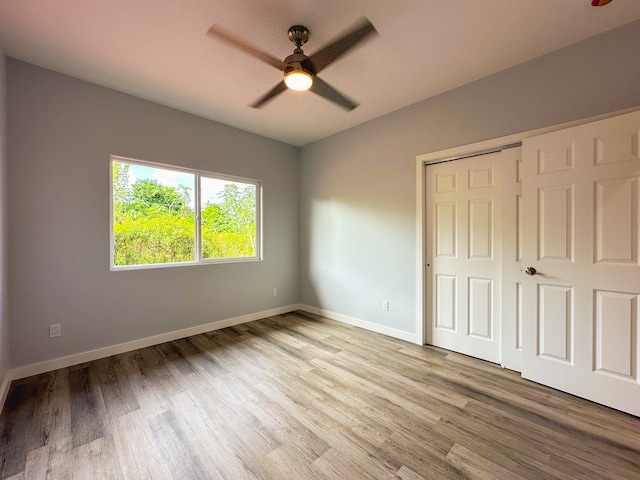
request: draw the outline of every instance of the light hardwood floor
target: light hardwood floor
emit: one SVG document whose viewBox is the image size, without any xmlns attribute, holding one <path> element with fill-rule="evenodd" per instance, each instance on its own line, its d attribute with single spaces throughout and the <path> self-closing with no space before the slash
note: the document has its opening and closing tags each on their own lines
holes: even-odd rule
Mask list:
<svg viewBox="0 0 640 480">
<path fill-rule="evenodd" d="M 438 479 L 461 478 L 496 479 L 640 479 L 640 419 L 521 379 L 518 374 L 484 362 L 434 348 L 421 347 L 301 312 L 294 312 L 111 357 L 14 382 L 0 419 L 1 478 L 17 479 L 245 479 Z"/>
</svg>

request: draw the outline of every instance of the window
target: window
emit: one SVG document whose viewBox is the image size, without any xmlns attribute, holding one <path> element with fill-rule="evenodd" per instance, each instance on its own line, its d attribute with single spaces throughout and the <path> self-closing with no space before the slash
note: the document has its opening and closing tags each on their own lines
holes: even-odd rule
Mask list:
<svg viewBox="0 0 640 480">
<path fill-rule="evenodd" d="M 115 157 L 111 157 L 111 269 L 202 263 L 260 260 L 260 182 L 251 180 Z"/>
</svg>

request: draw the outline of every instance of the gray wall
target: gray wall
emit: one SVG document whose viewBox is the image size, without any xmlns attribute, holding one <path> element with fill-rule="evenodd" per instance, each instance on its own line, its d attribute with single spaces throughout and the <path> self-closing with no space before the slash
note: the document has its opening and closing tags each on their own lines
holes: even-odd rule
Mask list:
<svg viewBox="0 0 640 480">
<path fill-rule="evenodd" d="M 8 133 L 9 259 L 11 338 L 11 364 L 15 367 L 220 320 L 293 304 L 298 300 L 298 159 L 299 149 L 8 58 L 7 63 L 8 85 Z M 264 196 L 264 262 L 207 265 L 113 272 L 109 271 L 109 158 L 111 154 L 262 180 Z M 61 322 L 63 337 L 48 339 L 48 324 Z M 279 297 L 272 297 L 272 287 L 278 287 Z"/>
<path fill-rule="evenodd" d="M 416 187 L 415 168 L 417 155 L 640 105 L 640 21 L 625 26 L 390 114 L 302 148 L 300 168 L 300 253 L 301 303 L 412 333 L 416 331 Z M 382 312 L 381 299 L 390 300 L 390 312 Z"/>
<path fill-rule="evenodd" d="M 7 243 L 7 211 L 6 152 L 6 71 L 5 58 L 0 45 L 0 384 L 5 380 L 10 364 L 10 353 L 9 326 L 7 302 L 8 296 Z"/>
</svg>

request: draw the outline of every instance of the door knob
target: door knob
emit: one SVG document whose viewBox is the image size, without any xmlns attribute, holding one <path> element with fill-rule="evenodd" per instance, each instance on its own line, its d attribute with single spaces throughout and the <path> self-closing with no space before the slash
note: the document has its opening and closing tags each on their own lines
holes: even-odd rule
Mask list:
<svg viewBox="0 0 640 480">
<path fill-rule="evenodd" d="M 525 269 L 525 273 L 528 275 L 532 276 L 536 274 L 537 272 L 537 270 L 533 267 L 528 267 Z"/>
</svg>

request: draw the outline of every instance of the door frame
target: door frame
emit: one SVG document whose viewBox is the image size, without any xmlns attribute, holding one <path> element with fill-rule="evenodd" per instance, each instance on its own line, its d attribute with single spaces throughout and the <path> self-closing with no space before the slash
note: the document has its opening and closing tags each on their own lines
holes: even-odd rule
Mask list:
<svg viewBox="0 0 640 480">
<path fill-rule="evenodd" d="M 630 108 L 577 120 L 487 140 L 428 153 L 416 156 L 416 297 L 416 344 L 425 345 L 428 339 L 426 292 L 425 288 L 427 283 L 426 256 L 427 227 L 426 212 L 426 196 L 425 192 L 426 178 L 426 165 L 452 160 L 503 149 L 506 146 L 520 143 L 527 138 L 608 118 L 640 110 L 640 106 Z"/>
</svg>

